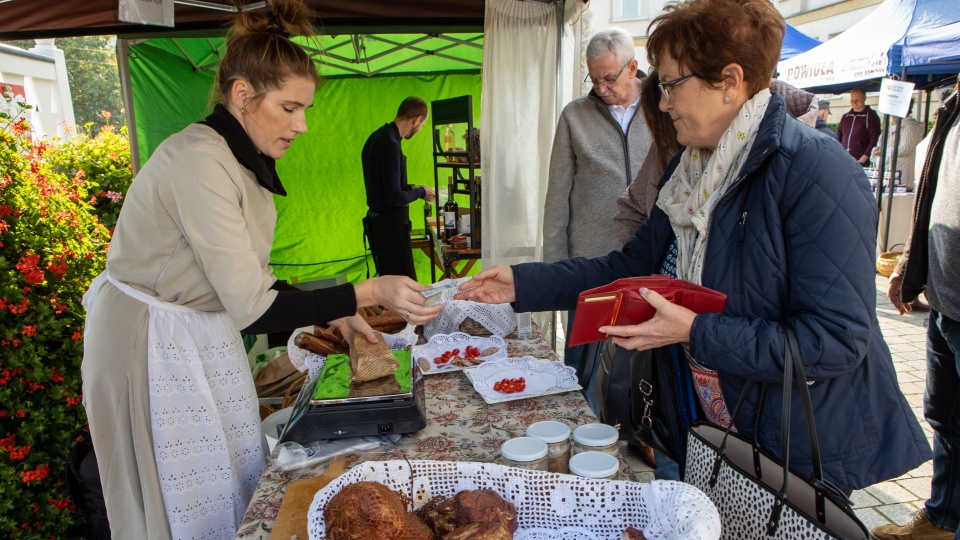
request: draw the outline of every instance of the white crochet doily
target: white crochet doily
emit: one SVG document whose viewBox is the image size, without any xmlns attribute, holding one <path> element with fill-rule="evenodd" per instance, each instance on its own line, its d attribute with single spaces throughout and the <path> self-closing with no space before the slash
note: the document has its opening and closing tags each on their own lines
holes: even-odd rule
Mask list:
<svg viewBox="0 0 960 540">
<path fill-rule="evenodd" d="M 287 341 L 287 353 L 293 366 L 301 372 L 308 371 L 311 377 L 319 374 L 327 357 L 297 347 L 294 342 L 296 336 L 302 332 L 313 333 L 313 326 L 295 329 Z M 384 340 L 391 349 L 402 349 L 416 343 L 418 338 L 415 332 L 415 326 L 408 324 L 402 331 L 396 334 L 383 334 Z"/>
<path fill-rule="evenodd" d="M 463 370 L 465 368 L 448 363 L 438 364 L 433 360 L 446 352 L 459 348 L 461 356 L 465 355 L 465 349 L 467 345 L 478 348 L 481 352 L 494 348 L 498 350 L 478 359 L 487 362 L 507 358 L 507 347 L 505 341 L 500 336 L 474 336 L 461 332 L 457 332 L 450 334 L 439 334 L 432 336 L 426 344 L 413 348 L 413 355 L 415 359 L 425 358 L 430 364 L 430 369 L 422 372 L 426 375 L 431 374 L 444 373 Z"/>
<path fill-rule="evenodd" d="M 328 501 L 346 485 L 361 481 L 376 481 L 411 497 L 416 509 L 435 496 L 451 497 L 461 490 L 491 488 L 516 506 L 519 528 L 514 536 L 515 540 L 561 539 L 566 540 L 616 540 L 629 525 L 642 530 L 647 538 L 665 540 L 717 540 L 721 532 L 719 514 L 709 498 L 697 488 L 681 482 L 656 480 L 650 483 L 585 479 L 577 476 L 528 470 L 487 463 L 467 462 L 393 460 L 363 463 L 348 471 L 317 492 L 308 511 L 308 532 L 311 540 L 326 540 L 323 510 Z"/>
<path fill-rule="evenodd" d="M 564 390 L 568 390 L 578 385 L 578 380 L 575 369 L 560 362 L 545 360 L 538 360 L 529 356 L 521 358 L 510 358 L 496 363 L 482 364 L 472 370 L 471 377 L 474 387 L 481 396 L 490 399 L 499 399 L 510 396 L 517 398 L 538 396 Z M 524 391 L 508 394 L 494 389 L 495 383 L 505 378 L 512 379 L 524 378 L 526 387 Z"/>
<path fill-rule="evenodd" d="M 424 334 L 427 339 L 438 334 L 448 334 L 457 332 L 465 319 L 469 318 L 477 322 L 493 334 L 502 337 L 507 336 L 516 329 L 516 315 L 510 304 L 490 304 L 461 300 L 454 300 L 453 296 L 457 293 L 457 288 L 471 277 L 453 280 L 443 280 L 437 285 L 453 282 L 456 286 L 441 293 L 441 302 L 444 306 L 442 310 L 438 316 L 424 324 Z"/>
</svg>

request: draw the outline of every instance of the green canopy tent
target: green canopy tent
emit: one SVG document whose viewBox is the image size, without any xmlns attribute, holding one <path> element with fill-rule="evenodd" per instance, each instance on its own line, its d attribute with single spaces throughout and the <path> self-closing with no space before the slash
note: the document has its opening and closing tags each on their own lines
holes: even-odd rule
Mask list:
<svg viewBox="0 0 960 540">
<path fill-rule="evenodd" d="M 326 36 L 350 36 L 339 48 L 332 42 L 324 49 L 347 59 L 342 65 L 355 70 L 330 76 L 330 82 L 318 90 L 318 107 L 311 119 L 311 131 L 280 164 L 286 185 L 303 182 L 282 205 L 310 189 L 321 192 L 312 210 L 290 218 L 284 207 L 280 218 L 308 220 L 288 242 L 278 234 L 278 250 L 315 236 L 338 238 L 334 245 L 353 243 L 349 236 L 359 236 L 359 215 L 318 222 L 336 207 L 345 207 L 358 195 L 347 172 L 327 166 L 327 161 L 352 162 L 365 135 L 392 118 L 398 100 L 413 93 L 429 100 L 472 93 L 474 106 L 484 102 L 482 115 L 473 115 L 483 123 L 485 226 L 483 257 L 489 263 L 524 262 L 538 258 L 540 238 L 538 230 L 547 175 L 547 158 L 560 109 L 571 97 L 583 76 L 579 46 L 584 0 L 409 0 L 401 3 L 378 0 L 303 0 L 315 14 L 315 26 Z M 133 147 L 137 164 L 153 150 L 159 140 L 204 115 L 218 40 L 233 13 L 265 8 L 267 0 L 176 0 L 164 3 L 162 20 L 123 16 L 132 8 L 155 5 L 137 0 L 88 0 L 84 2 L 54 2 L 46 0 L 0 0 L 0 39 L 46 38 L 98 34 L 118 34 L 127 117 L 136 140 Z M 417 50 L 427 56 L 463 58 L 446 43 L 428 46 L 427 38 L 455 34 L 474 35 L 483 31 L 484 80 L 482 96 L 476 67 L 414 67 L 411 60 L 369 66 L 380 59 L 369 53 L 371 43 L 383 41 L 401 55 Z M 287 260 L 278 257 L 278 275 L 305 278 L 346 270 L 351 281 L 363 278 L 357 259 L 363 255 L 359 248 L 324 251 L 322 257 L 294 261 L 308 273 L 282 266 Z M 406 144 L 414 182 L 430 181 L 431 176 L 422 164 L 430 162 L 429 137 L 419 136 Z M 391 39 L 416 32 L 423 41 L 396 48 Z M 147 43 L 148 37 L 172 40 L 166 45 Z M 163 74 L 159 68 L 164 61 L 174 74 Z M 326 56 L 322 66 L 335 63 L 334 56 Z M 346 109 L 328 118 L 323 112 Z M 348 96 L 333 91 L 338 84 Z M 303 170 L 308 178 L 294 179 Z M 379 37 L 361 40 L 356 36 Z M 174 9 L 171 21 L 167 9 Z"/>
<path fill-rule="evenodd" d="M 374 271 L 362 234 L 361 219 L 367 209 L 359 155 L 369 133 L 393 119 L 401 99 L 415 94 L 429 101 L 468 94 L 476 95 L 474 117 L 479 118 L 480 73 L 483 33 L 450 34 L 356 34 L 298 39 L 314 58 L 324 80 L 316 91 L 313 108 L 308 111 L 308 133 L 298 138 L 285 158 L 278 162 L 278 171 L 289 195 L 276 198 L 278 221 L 271 261 L 279 278 L 305 280 L 345 273 L 349 281 L 361 280 Z M 225 40 L 219 37 L 159 37 L 136 40 L 122 39 L 118 45 L 128 89 L 135 148 L 134 163 L 144 163 L 164 138 L 207 115 L 211 105 L 211 89 Z M 403 143 L 411 183 L 433 185 L 432 134 L 428 130 Z M 421 281 L 430 282 L 430 258 L 418 250 L 414 256 Z M 423 228 L 423 204 L 412 204 L 410 211 L 414 229 Z"/>
</svg>

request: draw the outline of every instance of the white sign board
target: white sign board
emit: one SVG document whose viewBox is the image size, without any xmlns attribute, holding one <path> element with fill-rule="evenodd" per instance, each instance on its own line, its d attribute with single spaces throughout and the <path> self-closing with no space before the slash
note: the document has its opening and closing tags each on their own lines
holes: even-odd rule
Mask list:
<svg viewBox="0 0 960 540">
<path fill-rule="evenodd" d="M 899 81 L 885 78 L 881 82 L 878 109 L 881 113 L 903 118 L 908 114 L 910 101 L 915 83 Z"/>
<path fill-rule="evenodd" d="M 174 0 L 119 0 L 119 18 L 121 21 L 139 24 L 165 26 L 170 27 L 174 27 Z"/>
</svg>

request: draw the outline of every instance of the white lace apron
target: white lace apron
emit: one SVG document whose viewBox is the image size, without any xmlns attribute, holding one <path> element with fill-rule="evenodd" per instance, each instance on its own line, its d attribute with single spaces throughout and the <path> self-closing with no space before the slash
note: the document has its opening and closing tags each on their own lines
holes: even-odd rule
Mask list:
<svg viewBox="0 0 960 540">
<path fill-rule="evenodd" d="M 233 539 L 266 463 L 266 443 L 261 426 L 255 388 L 239 333 L 225 312 L 203 312 L 159 300 L 106 276 L 112 284 L 127 295 L 148 305 L 149 313 L 148 346 L 148 370 L 153 443 L 157 469 L 166 512 L 173 538 Z M 91 287 L 89 300 L 93 300 L 104 273 Z"/>
</svg>

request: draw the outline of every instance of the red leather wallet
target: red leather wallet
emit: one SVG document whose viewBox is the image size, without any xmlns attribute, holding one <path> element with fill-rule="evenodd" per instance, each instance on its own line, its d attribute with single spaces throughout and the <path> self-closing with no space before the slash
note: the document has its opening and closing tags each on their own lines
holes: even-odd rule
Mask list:
<svg viewBox="0 0 960 540">
<path fill-rule="evenodd" d="M 698 313 L 723 311 L 727 296 L 723 293 L 686 281 L 659 275 L 648 276 L 619 279 L 607 285 L 584 291 L 579 295 L 574 320 L 567 339 L 567 346 L 574 346 L 604 340 L 609 336 L 598 331 L 601 326 L 639 324 L 652 318 L 656 311 L 639 293 L 640 287 L 656 291 L 669 301 Z"/>
</svg>

